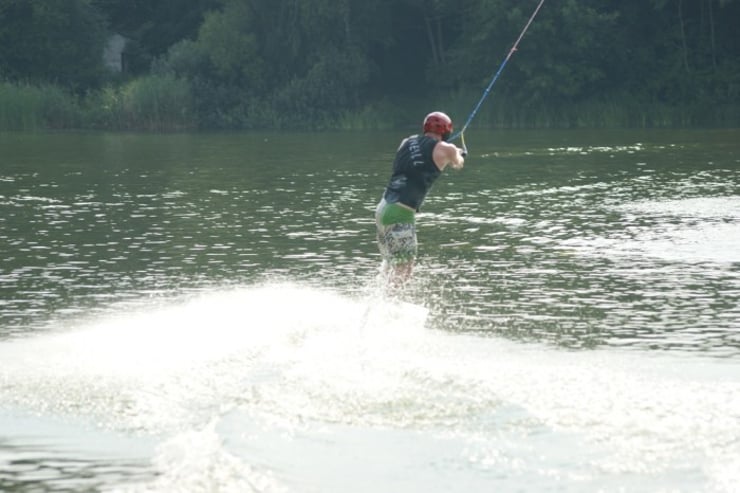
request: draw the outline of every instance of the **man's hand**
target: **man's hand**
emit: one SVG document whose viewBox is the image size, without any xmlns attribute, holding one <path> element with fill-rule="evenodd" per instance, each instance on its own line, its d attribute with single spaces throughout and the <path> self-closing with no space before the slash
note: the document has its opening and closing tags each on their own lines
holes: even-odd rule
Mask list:
<svg viewBox="0 0 740 493">
<path fill-rule="evenodd" d="M 457 159 L 453 159 L 450 164 L 452 168 L 458 170 L 464 167 L 464 163 L 465 158 L 467 155 L 467 150 L 460 148 L 456 148 Z"/>
</svg>

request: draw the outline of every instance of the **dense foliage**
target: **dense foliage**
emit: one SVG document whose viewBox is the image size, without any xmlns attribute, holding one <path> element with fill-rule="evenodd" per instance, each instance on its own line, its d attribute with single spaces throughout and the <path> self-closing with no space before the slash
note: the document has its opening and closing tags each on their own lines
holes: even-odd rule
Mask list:
<svg viewBox="0 0 740 493">
<path fill-rule="evenodd" d="M 464 119 L 508 51 L 538 1 L 527 0 L 0 0 L 0 81 L 20 85 L 54 85 L 84 96 L 86 105 L 118 100 L 108 107 L 129 108 L 125 117 L 92 111 L 94 125 L 130 127 L 160 127 L 141 115 L 165 97 L 168 116 L 182 126 L 217 128 L 309 128 L 391 126 L 415 122 L 426 109 L 436 106 Z M 740 117 L 740 41 L 735 31 L 740 14 L 740 0 L 547 0 L 479 116 L 479 124 L 514 126 L 655 125 L 736 125 Z M 104 75 L 101 54 L 105 32 L 119 32 L 131 40 L 127 48 L 127 73 L 122 77 Z M 142 93 L 147 97 L 123 106 L 124 95 Z"/>
</svg>

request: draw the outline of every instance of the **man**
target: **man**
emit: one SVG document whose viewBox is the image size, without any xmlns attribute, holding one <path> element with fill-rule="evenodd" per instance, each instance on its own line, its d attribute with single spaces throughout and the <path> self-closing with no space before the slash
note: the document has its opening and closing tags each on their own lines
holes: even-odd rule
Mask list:
<svg viewBox="0 0 740 493">
<path fill-rule="evenodd" d="M 384 270 L 390 277 L 391 285 L 397 287 L 406 282 L 411 276 L 417 251 L 417 243 L 415 223 L 415 215 L 434 182 L 449 164 L 455 169 L 460 169 L 464 166 L 465 151 L 447 142 L 453 130 L 452 121 L 447 115 L 441 112 L 431 112 L 423 121 L 423 135 L 412 135 L 402 141 L 396 153 L 391 177 L 376 211 L 377 238 L 384 265 Z"/>
</svg>

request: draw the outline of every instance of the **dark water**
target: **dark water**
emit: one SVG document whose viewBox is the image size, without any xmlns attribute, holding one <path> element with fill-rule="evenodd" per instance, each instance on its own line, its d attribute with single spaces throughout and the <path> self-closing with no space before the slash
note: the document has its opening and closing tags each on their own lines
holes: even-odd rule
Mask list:
<svg viewBox="0 0 740 493">
<path fill-rule="evenodd" d="M 740 464 L 740 379 L 740 132 L 736 130 L 670 131 L 468 132 L 469 157 L 463 172 L 444 172 L 418 218 L 420 262 L 405 301 L 429 311 L 425 318 L 410 307 L 377 325 L 411 326 L 413 337 L 385 334 L 372 361 L 353 381 L 356 325 L 367 338 L 367 300 L 372 298 L 379 264 L 372 218 L 400 133 L 152 135 L 103 134 L 1 134 L 0 139 L 0 439 L 0 488 L 11 491 L 140 488 L 147 491 L 370 491 L 362 480 L 349 489 L 329 473 L 336 451 L 393 447 L 403 452 L 380 471 L 343 460 L 358 477 L 381 477 L 379 490 L 452 491 L 494 487 L 536 491 L 633 490 L 728 491 Z M 206 453 L 188 459 L 205 472 L 222 463 L 215 477 L 178 475 L 182 465 L 168 452 L 193 442 Z M 421 471 L 418 481 L 396 482 L 392 463 Z M 307 422 L 328 426 L 337 447 L 324 449 L 326 442 Z M 581 456 L 562 459 L 556 450 L 585 446 Z M 79 447 L 80 436 L 98 442 L 103 429 L 105 446 Z M 482 444 L 498 438 L 509 444 L 495 451 Z M 296 449 L 314 457 L 309 466 L 295 459 Z M 454 462 L 466 458 L 448 474 L 434 464 Z M 559 483 L 548 482 L 546 470 L 558 471 Z M 679 426 L 674 435 L 663 426 L 668 418 Z M 40 414 L 45 425 L 29 424 L 29 416 Z M 527 448 L 542 451 L 539 460 L 519 447 Z M 717 426 L 695 422 L 712 415 Z M 579 401 L 584 392 L 602 399 Z M 452 438 L 444 429 L 465 429 Z M 423 453 L 408 443 L 425 442 Z"/>
<path fill-rule="evenodd" d="M 421 258 L 415 299 L 435 301 L 439 324 L 451 330 L 496 332 L 508 337 L 547 340 L 576 347 L 618 344 L 738 353 L 740 234 L 740 139 L 735 131 L 529 133 L 471 134 L 472 155 L 465 172 L 446 175 L 431 194 L 419 219 Z M 370 213 L 384 184 L 397 134 L 375 134 L 150 136 L 128 135 L 10 135 L 2 136 L 3 157 L 0 178 L 0 252 L 2 259 L 0 335 L 16 334 L 45 328 L 51 320 L 132 300 L 227 283 L 246 283 L 277 276 L 354 291 L 369 283 L 378 265 Z"/>
</svg>

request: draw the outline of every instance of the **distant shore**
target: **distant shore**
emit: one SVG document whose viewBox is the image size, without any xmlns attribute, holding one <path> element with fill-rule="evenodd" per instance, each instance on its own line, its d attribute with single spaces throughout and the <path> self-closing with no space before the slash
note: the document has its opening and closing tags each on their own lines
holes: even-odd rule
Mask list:
<svg viewBox="0 0 740 493">
<path fill-rule="evenodd" d="M 123 84 L 107 86 L 83 95 L 77 95 L 57 86 L 0 83 L 0 131 L 74 130 L 147 131 L 157 132 L 211 130 L 384 130 L 407 127 L 414 124 L 429 108 L 443 109 L 459 121 L 467 117 L 477 94 L 438 95 L 433 101 L 378 101 L 357 109 L 313 115 L 282 114 L 265 104 L 254 115 L 244 114 L 236 118 L 226 112 L 221 119 L 203 118 L 199 110 L 205 103 L 194 99 L 188 81 L 169 75 L 139 77 Z M 493 97 L 476 116 L 475 125 L 480 128 L 522 129 L 526 128 L 668 128 L 717 127 L 733 128 L 740 126 L 740 105 L 694 104 L 684 106 L 673 106 L 662 103 L 643 103 L 624 97 L 610 100 L 552 104 L 544 106 L 519 107 Z"/>
</svg>

